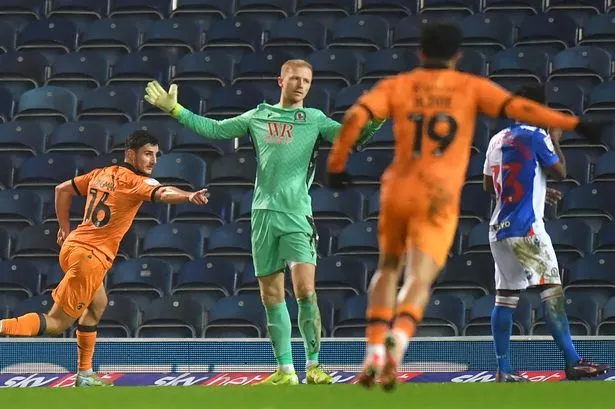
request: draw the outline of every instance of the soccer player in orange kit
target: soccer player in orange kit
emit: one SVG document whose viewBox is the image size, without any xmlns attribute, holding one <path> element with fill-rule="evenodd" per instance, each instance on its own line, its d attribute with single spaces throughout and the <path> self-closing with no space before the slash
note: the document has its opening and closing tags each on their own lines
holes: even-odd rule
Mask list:
<svg viewBox="0 0 615 409">
<path fill-rule="evenodd" d="M 392 118 L 395 137 L 395 153 L 393 161 L 382 177 L 379 228 L 380 261 L 369 288 L 367 315 L 367 351 L 363 370 L 358 379 L 359 383 L 369 388 L 378 380 L 385 389 L 391 389 L 397 382 L 397 370 L 430 298 L 431 287 L 446 261 L 458 223 L 461 191 L 465 180 L 477 114 L 481 112 L 491 117 L 506 116 L 531 125 L 575 131 L 587 137 L 597 137 L 605 123 L 591 123 L 551 110 L 540 104 L 511 94 L 487 79 L 454 70 L 460 58 L 461 31 L 455 23 L 435 22 L 422 27 L 420 46 L 421 67 L 382 80 L 347 111 L 343 126 L 328 159 L 327 183 L 334 188 L 340 188 L 351 182 L 344 170 L 351 149 L 361 130 L 370 119 Z M 405 281 L 396 299 L 396 287 L 405 260 Z"/>
<path fill-rule="evenodd" d="M 54 304 L 48 314 L 31 313 L 15 318 L 0 320 L 0 334 L 12 336 L 27 336 L 58 335 L 70 327 L 77 320 L 78 372 L 75 386 L 110 386 L 110 382 L 99 377 L 91 370 L 96 338 L 96 327 L 106 309 L 107 299 L 103 281 L 115 258 L 122 238 L 129 229 L 142 203 L 148 201 L 170 204 L 191 203 L 202 206 L 208 202 L 206 189 L 189 192 L 170 186 L 164 186 L 150 176 L 156 164 L 159 150 L 156 138 L 144 131 L 138 130 L 127 138 L 124 163 L 97 169 L 62 183 L 55 189 L 55 206 L 59 224 L 57 239 L 61 248 L 59 260 L 65 275 L 53 292 Z M 70 232 L 69 213 L 72 198 L 76 195 L 87 196 L 83 221 L 74 231 Z"/>
</svg>

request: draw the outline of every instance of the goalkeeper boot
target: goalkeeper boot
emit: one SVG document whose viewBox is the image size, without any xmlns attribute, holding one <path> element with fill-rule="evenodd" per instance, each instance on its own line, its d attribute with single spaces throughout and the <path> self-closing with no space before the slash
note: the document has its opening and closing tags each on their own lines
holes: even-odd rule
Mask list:
<svg viewBox="0 0 615 409">
<path fill-rule="evenodd" d="M 295 371 L 287 373 L 279 369 L 278 368 L 275 372 L 265 379 L 253 385 L 299 385 L 298 375 L 294 372 Z"/>
<path fill-rule="evenodd" d="M 333 377 L 329 374 L 325 372 L 319 364 L 312 364 L 307 367 L 306 374 L 306 382 L 309 384 L 333 384 Z"/>
<path fill-rule="evenodd" d="M 77 387 L 106 387 L 113 386 L 112 382 L 99 376 L 95 373 L 88 375 L 83 375 L 77 374 L 74 386 Z"/>
<path fill-rule="evenodd" d="M 501 371 L 497 371 L 496 373 L 496 377 L 495 382 L 498 383 L 513 383 L 526 382 L 530 382 L 530 380 L 527 376 L 516 373 L 506 373 Z"/>
<path fill-rule="evenodd" d="M 401 354 L 398 349 L 396 340 L 393 334 L 389 334 L 386 339 L 385 344 L 386 349 L 385 362 L 379 379 L 382 386 L 385 391 L 390 391 L 394 389 L 398 380 L 398 367 L 401 360 Z"/>
<path fill-rule="evenodd" d="M 579 380 L 583 378 L 594 377 L 599 375 L 604 374 L 610 370 L 610 366 L 605 364 L 598 364 L 589 362 L 585 360 L 581 360 L 577 362 L 577 363 L 566 368 L 565 372 L 567 380 Z"/>
</svg>

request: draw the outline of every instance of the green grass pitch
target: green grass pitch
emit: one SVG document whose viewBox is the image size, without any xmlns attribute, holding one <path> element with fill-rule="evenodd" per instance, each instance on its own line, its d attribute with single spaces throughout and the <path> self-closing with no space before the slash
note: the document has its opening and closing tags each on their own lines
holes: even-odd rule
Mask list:
<svg viewBox="0 0 615 409">
<path fill-rule="evenodd" d="M 384 409 L 465 409 L 502 409 L 506 408 L 523 409 L 606 408 L 611 406 L 615 388 L 611 382 L 554 382 L 548 383 L 514 384 L 475 383 L 469 384 L 403 384 L 389 394 L 378 388 L 366 391 L 357 385 L 346 385 L 278 387 L 229 386 L 221 387 L 150 387 L 74 388 L 6 388 L 0 392 L 1 407 L 21 409 L 65 409 L 73 407 L 81 409 L 112 409 L 116 408 L 145 409 L 242 409 L 359 409 L 363 408 Z"/>
</svg>

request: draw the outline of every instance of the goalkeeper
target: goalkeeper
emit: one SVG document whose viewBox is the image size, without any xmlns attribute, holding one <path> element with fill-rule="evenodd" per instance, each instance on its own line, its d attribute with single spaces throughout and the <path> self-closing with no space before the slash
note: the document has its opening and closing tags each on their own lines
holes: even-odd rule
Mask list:
<svg viewBox="0 0 615 409">
<path fill-rule="evenodd" d="M 315 292 L 315 275 L 317 235 L 312 217 L 311 200 L 308 191 L 313 181 L 315 160 L 321 138 L 333 143 L 341 125 L 317 109 L 304 107 L 303 102 L 310 88 L 312 80 L 312 67 L 308 62 L 301 60 L 288 60 L 282 67 L 278 83 L 281 89 L 280 103 L 273 105 L 263 103 L 239 116 L 219 121 L 194 114 L 177 103 L 177 86 L 172 84 L 167 94 L 157 81 L 147 84 L 145 100 L 176 118 L 179 122 L 206 138 L 215 139 L 234 139 L 250 134 L 255 147 L 258 163 L 251 217 L 253 262 L 267 318 L 268 333 L 278 365 L 277 371 L 260 383 L 278 385 L 296 385 L 299 381 L 294 368 L 291 347 L 291 319 L 285 302 L 284 271 L 287 265 L 291 272 L 294 293 L 298 302 L 298 324 L 305 345 L 306 361 L 306 382 L 313 384 L 328 384 L 334 381 L 319 365 L 318 358 L 320 348 L 321 320 Z M 374 120 L 365 127 L 358 143 L 363 143 L 377 131 L 382 122 Z"/>
</svg>

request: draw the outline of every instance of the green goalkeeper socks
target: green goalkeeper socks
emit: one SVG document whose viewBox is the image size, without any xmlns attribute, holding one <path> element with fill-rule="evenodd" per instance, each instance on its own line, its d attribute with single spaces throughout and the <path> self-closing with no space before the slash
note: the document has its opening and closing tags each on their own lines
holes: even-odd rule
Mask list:
<svg viewBox="0 0 615 409">
<path fill-rule="evenodd" d="M 292 366 L 293 362 L 292 354 L 291 337 L 292 326 L 290 316 L 285 302 L 266 308 L 267 324 L 269 336 L 277 362 L 280 367 L 287 367 Z"/>
<path fill-rule="evenodd" d="M 316 294 L 313 293 L 303 299 L 297 299 L 299 308 L 298 317 L 299 328 L 304 341 L 306 356 L 306 360 L 309 364 L 318 362 L 318 357 L 320 349 L 321 329 L 321 319 Z"/>
</svg>

